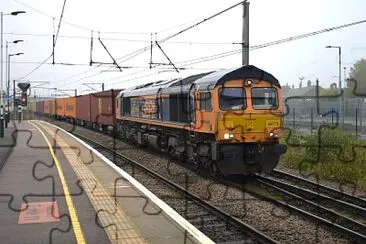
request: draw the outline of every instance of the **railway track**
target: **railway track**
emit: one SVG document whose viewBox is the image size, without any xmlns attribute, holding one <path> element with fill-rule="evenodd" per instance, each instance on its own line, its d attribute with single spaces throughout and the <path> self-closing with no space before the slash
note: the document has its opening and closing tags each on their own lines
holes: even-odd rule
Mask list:
<svg viewBox="0 0 366 244">
<path fill-rule="evenodd" d="M 288 210 L 290 214 L 296 213 L 322 225 L 328 226 L 340 233 L 345 237 L 359 243 L 366 243 L 366 229 L 364 221 L 366 201 L 365 200 L 315 183 L 279 170 L 275 170 L 272 175 L 264 176 L 256 176 L 248 180 L 243 181 L 243 177 L 238 181 L 230 179 L 218 179 L 219 183 L 239 189 L 267 202 L 284 209 Z M 197 201 L 202 201 L 199 197 L 187 192 L 188 187 L 181 187 L 183 196 L 193 195 L 185 204 L 183 208 L 176 210 L 204 233 L 217 242 L 232 240 L 232 236 L 238 236 L 238 232 L 227 231 L 227 226 L 228 220 L 234 220 L 232 226 L 245 230 L 245 235 L 252 231 L 246 224 L 226 213 L 216 214 L 214 217 L 210 211 L 222 211 L 211 204 L 211 210 L 197 206 Z M 110 155 L 116 156 L 116 153 L 109 149 L 80 135 L 74 134 L 92 145 L 115 162 L 117 160 Z M 255 230 L 249 236 L 262 243 L 273 242 L 273 240 Z M 174 208 L 177 198 L 173 199 L 165 198 L 164 194 L 157 195 L 163 200 Z M 167 180 L 167 184 L 174 188 L 176 183 Z M 216 239 L 215 234 L 220 233 L 221 239 Z M 133 164 L 137 167 L 145 167 L 135 162 Z M 224 220 L 225 224 L 216 221 L 219 219 Z M 286 183 L 285 180 L 293 182 L 293 184 Z M 235 238 L 234 243 L 241 238 Z M 239 227 L 242 223 L 246 227 Z M 150 172 L 153 177 L 156 173 Z M 264 188 L 267 193 L 262 192 Z M 184 184 L 184 182 L 179 182 L 179 184 Z M 246 236 L 240 240 L 245 240 Z M 258 187 L 262 188 L 258 191 Z"/>
<path fill-rule="evenodd" d="M 364 207 L 365 202 L 363 199 L 355 197 L 325 186 L 319 185 L 314 183 L 286 173 L 281 171 L 275 171 L 273 175 L 269 176 L 255 175 L 250 183 L 244 182 L 240 179 L 222 180 L 228 185 L 239 188 L 259 198 L 271 202 L 277 206 L 288 209 L 289 213 L 295 213 L 303 215 L 317 222 L 317 223 L 326 225 L 334 229 L 358 243 L 366 243 L 366 226 L 365 222 L 366 210 Z M 295 185 L 284 181 L 285 176 L 289 180 L 296 180 L 297 184 L 303 183 L 309 189 Z M 254 189 L 253 184 L 261 189 Z M 321 189 L 319 192 L 315 189 Z"/>
<path fill-rule="evenodd" d="M 86 142 L 112 161 L 117 165 L 128 172 L 132 172 L 135 178 L 144 184 L 141 174 L 147 174 L 150 179 L 152 177 L 160 182 L 160 184 L 154 184 L 146 185 L 146 187 L 173 208 L 185 218 L 211 239 L 217 243 L 276 243 L 276 241 L 240 220 L 234 217 L 194 194 L 188 191 L 188 187 L 183 187 L 162 176 L 150 169 L 114 151 L 109 148 L 74 132 L 73 134 Z M 171 192 L 174 192 L 173 196 L 170 194 L 166 195 L 167 189 L 162 189 L 162 185 L 169 188 Z"/>
<path fill-rule="evenodd" d="M 341 190 L 339 190 L 326 186 L 317 183 L 289 173 L 279 170 L 274 170 L 271 174 L 271 176 L 275 177 L 275 178 L 293 182 L 296 185 L 310 189 L 319 193 L 322 194 L 326 195 L 334 199 L 340 200 L 360 207 L 366 209 L 366 198 L 362 198 L 352 195 L 346 193 Z"/>
</svg>

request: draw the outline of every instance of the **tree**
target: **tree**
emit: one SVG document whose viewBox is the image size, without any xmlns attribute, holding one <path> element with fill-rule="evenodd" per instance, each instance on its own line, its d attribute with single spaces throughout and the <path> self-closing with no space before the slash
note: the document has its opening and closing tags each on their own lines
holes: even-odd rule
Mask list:
<svg viewBox="0 0 366 244">
<path fill-rule="evenodd" d="M 347 83 L 347 87 L 351 89 L 353 92 L 353 90 L 356 84 L 357 86 L 357 87 L 354 93 L 366 95 L 366 59 L 360 59 L 351 67 L 349 75 L 350 79 L 348 79 Z"/>
</svg>

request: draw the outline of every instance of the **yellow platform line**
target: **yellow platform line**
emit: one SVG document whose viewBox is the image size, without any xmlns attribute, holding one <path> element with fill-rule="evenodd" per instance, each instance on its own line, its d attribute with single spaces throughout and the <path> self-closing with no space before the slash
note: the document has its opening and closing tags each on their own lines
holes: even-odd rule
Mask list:
<svg viewBox="0 0 366 244">
<path fill-rule="evenodd" d="M 55 163 L 58 173 L 63 189 L 65 196 L 66 201 L 72 224 L 75 236 L 76 239 L 78 244 L 81 244 L 86 243 L 83 232 L 81 228 L 79 220 L 72 200 L 70 192 L 68 187 L 60 164 L 54 152 L 50 142 L 49 141 L 44 133 L 38 126 L 33 123 L 29 121 L 29 123 L 37 129 L 41 134 L 45 140 L 47 144 L 50 151 L 52 157 Z"/>
<path fill-rule="evenodd" d="M 68 160 L 79 180 L 81 180 L 83 188 L 95 210 L 98 214 L 98 218 L 102 224 L 111 243 L 138 243 L 145 244 L 146 242 L 124 211 L 118 205 L 115 200 L 94 175 L 75 152 L 62 137 L 59 133 L 55 137 L 55 138 L 63 153 Z M 40 125 L 43 129 L 51 135 L 56 134 L 53 130 L 44 125 Z"/>
</svg>

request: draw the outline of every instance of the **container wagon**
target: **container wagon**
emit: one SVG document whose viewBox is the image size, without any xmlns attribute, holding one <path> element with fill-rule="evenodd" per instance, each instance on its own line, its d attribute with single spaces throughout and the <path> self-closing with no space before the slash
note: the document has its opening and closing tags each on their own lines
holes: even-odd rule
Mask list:
<svg viewBox="0 0 366 244">
<path fill-rule="evenodd" d="M 62 120 L 66 119 L 65 118 L 65 100 L 67 99 L 63 98 L 60 98 L 55 100 L 56 112 L 56 118 Z"/>
<path fill-rule="evenodd" d="M 91 94 L 86 94 L 88 95 L 81 95 L 76 97 L 76 102 L 77 106 L 76 107 L 76 123 L 79 125 L 91 128 L 92 127 L 91 114 Z"/>
<path fill-rule="evenodd" d="M 115 101 L 114 103 L 115 98 L 119 93 L 122 89 L 111 89 L 111 90 L 90 94 L 91 121 L 92 125 L 91 126 L 95 129 L 106 131 L 108 130 L 108 127 L 113 128 L 116 122 L 115 113 Z"/>
<path fill-rule="evenodd" d="M 75 123 L 76 119 L 76 97 L 67 97 L 69 98 L 64 98 L 64 102 L 65 106 L 64 108 L 65 118 L 68 122 L 73 123 Z"/>
</svg>

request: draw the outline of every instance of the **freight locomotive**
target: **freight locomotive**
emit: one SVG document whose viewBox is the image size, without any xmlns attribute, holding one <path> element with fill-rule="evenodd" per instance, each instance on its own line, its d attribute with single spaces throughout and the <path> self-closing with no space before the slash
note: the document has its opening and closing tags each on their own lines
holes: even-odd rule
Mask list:
<svg viewBox="0 0 366 244">
<path fill-rule="evenodd" d="M 197 167 L 208 171 L 212 174 L 230 175 L 235 174 L 247 174 L 259 172 L 271 172 L 278 163 L 280 155 L 286 152 L 286 146 L 278 143 L 282 136 L 283 122 L 282 91 L 279 82 L 273 75 L 252 65 L 247 65 L 240 68 L 199 74 L 180 79 L 150 83 L 120 91 L 114 90 L 74 97 L 41 102 L 42 106 L 37 104 L 35 112 L 66 120 L 73 123 L 106 131 L 111 129 L 120 136 L 130 142 L 143 146 L 151 146 L 163 152 L 167 152 L 173 157 L 193 164 Z M 53 104 L 55 113 L 46 112 L 46 103 Z"/>
</svg>

